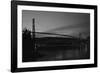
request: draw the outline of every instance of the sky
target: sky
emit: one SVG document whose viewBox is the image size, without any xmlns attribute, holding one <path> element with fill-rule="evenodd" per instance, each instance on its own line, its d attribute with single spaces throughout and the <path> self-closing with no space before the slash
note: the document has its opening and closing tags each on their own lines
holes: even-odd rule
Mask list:
<svg viewBox="0 0 100 73">
<path fill-rule="evenodd" d="M 43 32 L 54 33 L 68 35 L 75 36 L 79 36 L 79 34 L 82 34 L 83 37 L 87 37 L 90 33 L 90 14 L 86 13 L 76 13 L 72 12 L 74 13 L 68 12 L 54 12 L 48 11 L 50 12 L 46 11 L 39 11 L 27 10 L 23 10 L 22 13 L 22 29 L 25 29 L 26 28 L 32 31 L 32 21 L 33 17 L 35 20 L 35 31 L 38 32 Z"/>
</svg>

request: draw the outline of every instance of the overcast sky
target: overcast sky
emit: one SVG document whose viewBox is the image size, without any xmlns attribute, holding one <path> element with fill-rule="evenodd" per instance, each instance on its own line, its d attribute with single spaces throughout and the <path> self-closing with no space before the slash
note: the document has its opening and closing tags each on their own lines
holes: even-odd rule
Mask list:
<svg viewBox="0 0 100 73">
<path fill-rule="evenodd" d="M 35 31 L 38 32 L 46 32 L 55 33 L 67 35 L 78 36 L 80 32 L 81 34 L 82 32 L 83 36 L 85 36 L 89 35 L 90 31 L 90 14 L 84 13 L 76 13 L 60 12 L 56 12 L 40 11 L 35 11 L 23 10 L 22 13 L 22 27 L 23 29 L 26 28 L 30 30 L 32 30 L 32 20 L 34 17 L 35 21 Z"/>
</svg>

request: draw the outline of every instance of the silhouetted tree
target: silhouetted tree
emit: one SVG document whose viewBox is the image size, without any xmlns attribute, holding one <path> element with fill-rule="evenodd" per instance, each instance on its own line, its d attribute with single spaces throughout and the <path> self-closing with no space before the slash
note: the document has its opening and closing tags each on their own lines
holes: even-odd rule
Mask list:
<svg viewBox="0 0 100 73">
<path fill-rule="evenodd" d="M 33 58 L 34 56 L 34 50 L 33 39 L 31 37 L 31 31 L 27 29 L 24 29 L 23 32 L 22 37 L 23 51 L 23 61 L 27 61 L 35 59 Z"/>
</svg>

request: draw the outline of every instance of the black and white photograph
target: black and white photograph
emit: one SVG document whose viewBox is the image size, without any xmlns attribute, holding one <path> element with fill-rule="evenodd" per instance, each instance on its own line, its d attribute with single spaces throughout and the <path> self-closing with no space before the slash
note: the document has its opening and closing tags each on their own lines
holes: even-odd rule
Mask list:
<svg viewBox="0 0 100 73">
<path fill-rule="evenodd" d="M 83 68 L 93 67 L 97 67 L 97 6 L 93 5 L 83 5 L 73 4 L 53 3 L 40 2 L 26 1 L 12 1 L 11 6 L 11 43 L 11 71 L 14 72 L 33 71 L 51 70 L 64 69 Z"/>
<path fill-rule="evenodd" d="M 88 13 L 80 13 L 62 12 L 55 12 L 45 11 L 23 10 L 22 13 L 22 38 L 23 50 L 22 48 L 23 56 L 23 62 L 27 62 L 32 61 L 36 62 L 37 61 L 49 61 L 64 60 L 68 60 L 85 59 L 90 59 L 90 14 Z"/>
</svg>

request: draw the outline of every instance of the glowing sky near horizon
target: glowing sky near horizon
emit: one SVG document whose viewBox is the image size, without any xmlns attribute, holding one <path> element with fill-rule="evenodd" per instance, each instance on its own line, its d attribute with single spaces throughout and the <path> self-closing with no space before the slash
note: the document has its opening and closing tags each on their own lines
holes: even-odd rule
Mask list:
<svg viewBox="0 0 100 73">
<path fill-rule="evenodd" d="M 27 29 L 32 30 L 32 20 L 34 17 L 35 21 L 35 31 L 38 32 L 44 32 L 55 33 L 68 35 L 77 36 L 80 34 L 78 33 L 82 33 L 84 37 L 85 36 L 86 36 L 90 34 L 90 14 L 86 13 L 76 13 L 72 12 L 74 13 L 64 12 L 52 12 L 48 11 L 50 12 L 46 11 L 34 11 L 30 10 L 32 11 L 27 10 L 23 10 L 22 13 L 22 29 L 27 28 Z"/>
</svg>

